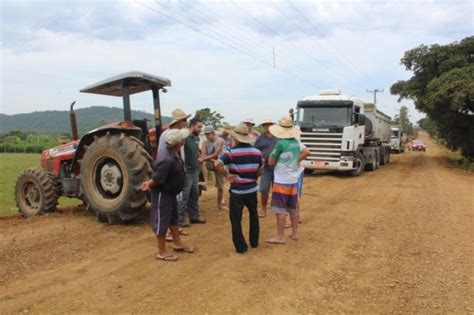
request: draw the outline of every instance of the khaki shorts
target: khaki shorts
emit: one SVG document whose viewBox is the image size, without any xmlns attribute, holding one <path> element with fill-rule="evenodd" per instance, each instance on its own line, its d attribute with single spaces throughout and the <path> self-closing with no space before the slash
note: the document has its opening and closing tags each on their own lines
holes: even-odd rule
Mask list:
<svg viewBox="0 0 474 315">
<path fill-rule="evenodd" d="M 213 161 L 206 161 L 206 168 L 210 171 L 214 172 L 215 176 L 215 187 L 219 189 L 222 189 L 224 185 L 224 180 L 225 180 L 224 176 L 217 172 Z"/>
</svg>

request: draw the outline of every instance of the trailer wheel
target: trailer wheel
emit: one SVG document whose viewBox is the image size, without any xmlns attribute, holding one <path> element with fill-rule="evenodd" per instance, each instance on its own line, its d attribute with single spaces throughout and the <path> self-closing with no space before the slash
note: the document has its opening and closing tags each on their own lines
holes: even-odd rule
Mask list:
<svg viewBox="0 0 474 315">
<path fill-rule="evenodd" d="M 362 153 L 362 152 L 359 151 L 356 155 L 355 160 L 356 168 L 353 170 L 349 172 L 349 175 L 354 177 L 356 176 L 360 176 L 364 170 L 365 166 L 365 159 Z"/>
<path fill-rule="evenodd" d="M 55 175 L 43 169 L 35 168 L 30 168 L 23 171 L 22 172 L 17 179 L 16 183 L 15 192 L 16 206 L 23 217 L 31 217 L 37 215 L 41 215 L 47 212 L 52 212 L 56 210 L 60 193 L 60 184 Z"/>
<path fill-rule="evenodd" d="M 105 221 L 112 224 L 130 220 L 138 216 L 147 203 L 147 194 L 141 190 L 141 184 L 151 176 L 152 170 L 151 166 L 152 162 L 151 156 L 145 150 L 142 143 L 137 139 L 124 133 L 114 134 L 108 133 L 102 137 L 95 136 L 91 145 L 87 147 L 81 163 L 81 188 L 84 194 L 84 200 L 90 210 L 95 212 L 99 221 Z"/>
</svg>

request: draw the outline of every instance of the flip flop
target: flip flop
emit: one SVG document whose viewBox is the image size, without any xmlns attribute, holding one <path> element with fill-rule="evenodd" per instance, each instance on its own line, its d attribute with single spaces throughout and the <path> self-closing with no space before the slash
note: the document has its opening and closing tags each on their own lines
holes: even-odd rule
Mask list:
<svg viewBox="0 0 474 315">
<path fill-rule="evenodd" d="M 192 253 L 194 253 L 194 248 L 190 247 L 173 247 L 173 250 L 177 252 Z"/>
<path fill-rule="evenodd" d="M 158 254 L 157 256 L 156 254 L 156 259 L 158 260 L 174 262 L 178 260 L 178 257 L 173 255 L 162 256 Z"/>
<path fill-rule="evenodd" d="M 297 241 L 298 239 L 298 237 L 293 237 L 292 235 L 288 236 L 290 237 L 290 239 L 294 240 L 292 241 Z"/>
<path fill-rule="evenodd" d="M 269 238 L 265 240 L 266 243 L 276 245 L 282 245 L 286 243 L 284 241 L 280 241 L 274 238 Z"/>
<path fill-rule="evenodd" d="M 179 232 L 179 234 L 184 236 L 188 236 L 189 234 L 186 230 L 180 229 Z"/>
</svg>

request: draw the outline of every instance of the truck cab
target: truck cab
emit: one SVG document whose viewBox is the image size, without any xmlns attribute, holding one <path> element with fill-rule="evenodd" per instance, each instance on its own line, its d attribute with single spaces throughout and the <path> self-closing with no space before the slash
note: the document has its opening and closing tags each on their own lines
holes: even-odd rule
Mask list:
<svg viewBox="0 0 474 315">
<path fill-rule="evenodd" d="M 318 95 L 305 97 L 297 103 L 295 122 L 301 129 L 301 141 L 310 151 L 310 155 L 302 163 L 308 173 L 315 169 L 345 171 L 354 176 L 360 175 L 365 167 L 376 169 L 379 163 L 385 164 L 386 160 L 387 149 L 381 146 L 382 140 L 378 138 L 381 133 L 387 134 L 385 141 L 389 141 L 389 127 L 390 117 L 376 110 L 375 105 L 366 103 L 354 96 L 341 95 L 340 90 L 324 90 Z M 367 110 L 370 120 L 365 116 Z"/>
<path fill-rule="evenodd" d="M 405 152 L 406 137 L 405 133 L 403 133 L 400 127 L 392 127 L 391 130 L 391 136 L 390 143 L 391 151 L 398 152 L 396 153 L 401 153 Z"/>
</svg>

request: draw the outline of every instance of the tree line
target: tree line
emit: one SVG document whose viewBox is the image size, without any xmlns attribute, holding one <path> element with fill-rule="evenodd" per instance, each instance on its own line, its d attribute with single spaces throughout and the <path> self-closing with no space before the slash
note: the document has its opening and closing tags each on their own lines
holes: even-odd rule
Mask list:
<svg viewBox="0 0 474 315">
<path fill-rule="evenodd" d="M 428 131 L 431 135 L 442 139 L 444 144 L 451 150 L 459 150 L 464 158 L 470 162 L 474 162 L 474 36 L 464 38 L 460 41 L 445 45 L 434 44 L 430 46 L 422 45 L 406 52 L 400 63 L 413 73 L 411 79 L 398 81 L 391 86 L 391 94 L 399 96 L 399 102 L 403 99 L 411 99 L 419 111 L 426 113 L 427 117 L 418 122 L 419 126 Z"/>
</svg>

